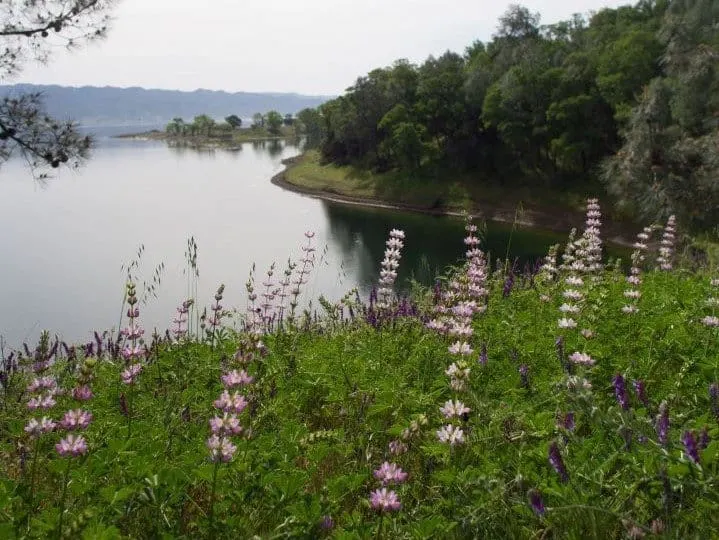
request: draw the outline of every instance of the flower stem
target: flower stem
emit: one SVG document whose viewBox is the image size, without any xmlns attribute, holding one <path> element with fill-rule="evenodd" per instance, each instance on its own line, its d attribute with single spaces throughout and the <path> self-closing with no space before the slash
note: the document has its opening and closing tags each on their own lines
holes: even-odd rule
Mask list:
<svg viewBox="0 0 719 540">
<path fill-rule="evenodd" d="M 377 540 L 381 538 L 382 528 L 383 527 L 384 513 L 381 513 L 376 535 L 375 538 Z"/>
<path fill-rule="evenodd" d="M 65 506 L 68 485 L 69 483 L 69 477 L 72 460 L 67 458 L 67 464 L 64 476 L 63 487 L 60 504 L 60 512 L 57 531 L 57 539 L 60 540 L 62 537 L 62 531 L 64 518 Z"/>
<path fill-rule="evenodd" d="M 215 538 L 214 521 L 214 507 L 216 491 L 218 471 L 219 469 L 220 463 L 218 460 L 214 465 L 212 482 L 210 499 L 209 518 L 209 538 L 212 540 Z"/>
</svg>

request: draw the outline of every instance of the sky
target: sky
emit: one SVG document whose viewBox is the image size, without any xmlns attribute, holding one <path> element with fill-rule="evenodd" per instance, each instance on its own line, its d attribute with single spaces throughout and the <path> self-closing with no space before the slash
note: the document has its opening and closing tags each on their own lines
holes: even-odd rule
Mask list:
<svg viewBox="0 0 719 540">
<path fill-rule="evenodd" d="M 45 84 L 111 86 L 193 90 L 199 88 L 230 91 L 250 91 L 293 92 L 312 95 L 337 95 L 353 84 L 357 77 L 402 57 L 418 63 L 449 50 L 461 52 L 475 40 L 489 41 L 496 28 L 497 22 L 511 2 L 499 0 L 121 0 L 113 11 L 114 19 L 107 38 L 70 53 L 59 47 L 48 65 L 28 64 L 20 76 L 9 82 Z M 541 15 L 543 25 L 567 19 L 572 15 L 627 4 L 626 0 L 526 0 L 518 3 Z"/>
</svg>

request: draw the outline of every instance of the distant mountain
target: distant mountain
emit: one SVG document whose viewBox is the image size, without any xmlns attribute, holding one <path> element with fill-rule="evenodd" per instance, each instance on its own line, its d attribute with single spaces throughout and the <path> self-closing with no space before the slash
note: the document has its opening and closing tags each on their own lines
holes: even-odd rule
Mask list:
<svg viewBox="0 0 719 540">
<path fill-rule="evenodd" d="M 191 92 L 182 91 L 147 89 L 136 87 L 127 88 L 109 87 L 69 87 L 50 85 L 17 84 L 13 85 L 0 85 L 0 96 L 18 93 L 43 92 L 47 112 L 58 119 L 72 119 L 84 125 L 154 125 L 163 124 L 175 117 L 182 117 L 188 121 L 198 114 L 206 114 L 218 120 L 232 114 L 248 119 L 255 113 L 276 110 L 283 114 L 294 113 L 308 107 L 317 107 L 334 96 L 308 96 L 291 93 L 254 93 L 242 92 L 232 93 L 199 89 Z"/>
</svg>

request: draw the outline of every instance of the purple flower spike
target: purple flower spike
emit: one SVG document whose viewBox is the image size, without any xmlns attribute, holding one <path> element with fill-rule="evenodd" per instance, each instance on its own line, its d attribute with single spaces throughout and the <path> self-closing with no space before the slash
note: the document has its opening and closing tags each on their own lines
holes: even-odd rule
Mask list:
<svg viewBox="0 0 719 540">
<path fill-rule="evenodd" d="M 536 490 L 530 490 L 529 495 L 528 493 L 530 506 L 535 513 L 539 516 L 543 516 L 546 512 L 546 511 L 540 492 Z"/>
<path fill-rule="evenodd" d="M 669 417 L 669 410 L 668 406 L 666 402 L 662 402 L 659 407 L 659 414 L 657 418 L 656 428 L 658 440 L 661 445 L 666 446 L 668 439 L 668 433 L 670 424 Z"/>
<path fill-rule="evenodd" d="M 325 515 L 320 523 L 320 529 L 326 531 L 332 530 L 333 529 L 335 525 L 334 521 L 330 515 Z"/>
<path fill-rule="evenodd" d="M 521 386 L 524 388 L 529 388 L 529 367 L 525 364 L 521 364 L 518 369 L 520 376 Z"/>
<path fill-rule="evenodd" d="M 645 408 L 649 409 L 649 403 L 646 391 L 646 387 L 643 380 L 634 380 L 633 384 L 637 398 L 644 406 Z"/>
<path fill-rule="evenodd" d="M 565 414 L 562 419 L 562 426 L 566 431 L 572 432 L 575 428 L 575 419 L 574 412 L 570 411 Z"/>
<path fill-rule="evenodd" d="M 486 343 L 483 343 L 481 348 L 481 352 L 479 357 L 479 361 L 480 365 L 485 366 L 486 366 L 488 362 L 488 358 L 487 347 Z"/>
<path fill-rule="evenodd" d="M 681 440 L 684 446 L 687 457 L 697 465 L 699 464 L 699 450 L 696 439 L 694 431 L 685 431 L 682 436 Z"/>
<path fill-rule="evenodd" d="M 552 442 L 549 448 L 549 461 L 551 465 L 560 477 L 560 481 L 564 483 L 568 482 L 569 476 L 564 463 L 559 449 L 556 443 Z"/>
<path fill-rule="evenodd" d="M 719 383 L 714 382 L 709 387 L 709 393 L 711 404 L 712 411 L 715 416 L 719 419 Z"/>
<path fill-rule="evenodd" d="M 616 398 L 618 403 L 622 409 L 627 410 L 629 407 L 629 400 L 628 395 L 626 389 L 625 380 L 621 374 L 616 374 L 613 380 L 614 389 Z"/>
<path fill-rule="evenodd" d="M 704 426 L 700 433 L 698 445 L 700 450 L 706 449 L 710 441 L 710 437 L 708 431 L 708 426 Z"/>
</svg>

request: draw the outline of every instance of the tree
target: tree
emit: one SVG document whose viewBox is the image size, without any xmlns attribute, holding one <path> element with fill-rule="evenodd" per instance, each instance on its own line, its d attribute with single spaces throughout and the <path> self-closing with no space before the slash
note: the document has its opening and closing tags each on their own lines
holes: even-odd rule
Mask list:
<svg viewBox="0 0 719 540">
<path fill-rule="evenodd" d="M 233 129 L 239 129 L 242 125 L 242 119 L 236 115 L 233 114 L 225 118 L 225 122 L 230 125 Z"/>
<path fill-rule="evenodd" d="M 295 120 L 294 116 L 290 113 L 289 113 L 284 116 L 283 123 L 286 126 L 290 126 L 294 124 Z"/>
<path fill-rule="evenodd" d="M 0 2 L 0 82 L 21 72 L 27 61 L 48 61 L 52 48 L 61 42 L 68 48 L 74 48 L 105 36 L 110 10 L 115 0 L 8 0 Z M 60 122 L 45 114 L 41 95 L 37 93 L 7 96 L 0 99 L 0 163 L 6 161 L 17 149 L 27 160 L 33 169 L 46 166 L 57 167 L 63 163 L 79 164 L 87 157 L 91 142 L 90 138 L 79 134 L 73 122 Z"/>
<path fill-rule="evenodd" d="M 280 129 L 283 123 L 283 119 L 282 115 L 278 112 L 273 110 L 274 111 L 269 111 L 266 115 L 265 120 L 268 132 L 274 135 L 280 135 Z"/>
<path fill-rule="evenodd" d="M 318 109 L 307 108 L 300 111 L 297 115 L 297 119 L 299 123 L 299 130 L 313 143 L 319 142 L 324 134 L 323 118 Z"/>
<path fill-rule="evenodd" d="M 203 114 L 203 115 L 196 116 L 193 120 L 193 130 L 195 133 L 204 134 L 209 137 L 212 136 L 213 129 L 215 128 L 216 124 L 215 120 L 211 118 L 207 115 Z"/>
<path fill-rule="evenodd" d="M 261 128 L 265 126 L 265 116 L 260 113 L 255 113 L 252 118 L 253 118 L 252 128 L 255 129 Z"/>
<path fill-rule="evenodd" d="M 184 134 L 187 127 L 183 119 L 179 117 L 174 117 L 171 122 L 167 124 L 166 129 L 166 133 L 173 136 L 180 136 Z"/>
</svg>

